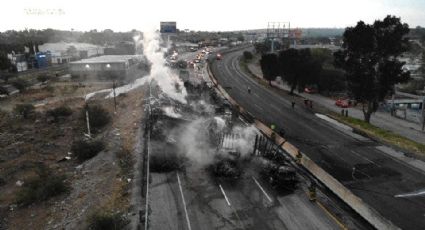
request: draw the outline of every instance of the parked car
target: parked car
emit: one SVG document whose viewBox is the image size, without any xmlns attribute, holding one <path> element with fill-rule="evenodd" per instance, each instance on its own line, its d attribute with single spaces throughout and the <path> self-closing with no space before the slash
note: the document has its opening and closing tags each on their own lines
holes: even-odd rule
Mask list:
<svg viewBox="0 0 425 230">
<path fill-rule="evenodd" d="M 338 99 L 335 101 L 335 105 L 342 108 L 347 108 L 349 107 L 349 103 L 348 100 L 344 99 Z"/>
<path fill-rule="evenodd" d="M 316 88 L 312 87 L 305 87 L 304 92 L 306 93 L 313 94 L 318 92 Z"/>
<path fill-rule="evenodd" d="M 219 60 L 223 59 L 222 58 L 221 54 L 219 53 L 216 54 L 216 59 Z"/>
</svg>

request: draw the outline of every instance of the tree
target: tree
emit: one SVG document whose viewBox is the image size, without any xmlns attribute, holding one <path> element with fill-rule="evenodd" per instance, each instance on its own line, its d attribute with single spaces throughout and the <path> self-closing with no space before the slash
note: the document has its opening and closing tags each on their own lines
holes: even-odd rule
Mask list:
<svg viewBox="0 0 425 230">
<path fill-rule="evenodd" d="M 77 48 L 75 46 L 71 45 L 72 46 L 67 47 L 66 52 L 66 54 L 72 57 L 73 58 L 75 58 L 79 56 L 79 54 Z"/>
<path fill-rule="evenodd" d="M 270 49 L 265 42 L 258 42 L 260 43 L 256 43 L 254 44 L 255 52 L 263 55 L 263 54 L 267 53 Z"/>
<path fill-rule="evenodd" d="M 237 40 L 241 42 L 243 42 L 245 39 L 242 33 L 239 33 L 237 36 Z"/>
<path fill-rule="evenodd" d="M 244 60 L 251 60 L 253 58 L 253 54 L 249 51 L 244 51 L 243 54 Z"/>
<path fill-rule="evenodd" d="M 355 27 L 347 27 L 342 38 L 344 42 L 341 50 L 335 53 L 335 66 L 345 70 L 348 86 L 350 93 L 362 106 L 365 121 L 369 123 L 371 114 L 377 110 L 379 103 L 389 94 L 394 93 L 394 84 L 405 82 L 410 78 L 410 72 L 403 69 L 404 62 L 399 61 L 398 57 L 408 49 L 408 41 L 405 35 L 409 33 L 409 28 L 407 24 L 402 24 L 399 18 L 392 16 L 387 16 L 383 21 L 378 20 L 372 25 L 366 24 L 360 20 Z"/>
<path fill-rule="evenodd" d="M 269 81 L 270 86 L 271 85 L 271 81 L 275 80 L 279 73 L 278 68 L 278 60 L 277 55 L 273 53 L 269 53 L 269 54 L 262 55 L 262 57 L 260 61 L 260 64 L 263 75 L 264 78 Z"/>
<path fill-rule="evenodd" d="M 9 58 L 8 58 L 6 53 L 2 51 L 0 51 L 0 71 L 6 71 L 10 70 L 10 69 L 12 65 Z"/>
<path fill-rule="evenodd" d="M 290 94 L 293 94 L 293 92 L 297 87 L 301 91 L 306 85 L 311 84 L 317 83 L 317 80 L 322 68 L 320 61 L 314 59 L 311 53 L 310 49 L 303 49 L 299 50 L 293 49 L 288 49 L 280 52 L 279 55 L 279 70 L 285 81 L 290 85 L 291 89 Z"/>
</svg>

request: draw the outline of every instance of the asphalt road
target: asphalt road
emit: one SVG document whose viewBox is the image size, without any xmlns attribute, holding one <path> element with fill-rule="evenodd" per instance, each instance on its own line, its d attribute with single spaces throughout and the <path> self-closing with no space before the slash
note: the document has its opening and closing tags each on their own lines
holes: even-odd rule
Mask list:
<svg viewBox="0 0 425 230">
<path fill-rule="evenodd" d="M 206 169 L 206 165 L 190 164 L 183 170 L 164 173 L 151 173 L 149 188 L 149 229 L 168 230 L 199 230 L 219 229 L 228 230 L 232 229 L 273 230 L 298 229 L 321 229 L 325 230 L 340 229 L 340 224 L 335 216 L 317 203 L 309 201 L 306 191 L 307 183 L 300 177 L 301 182 L 298 188 L 292 193 L 278 193 L 266 182 L 262 180 L 258 173 L 261 167 L 256 158 L 244 163 L 242 177 L 236 180 L 226 180 L 215 178 Z M 151 155 L 176 151 L 176 149 L 159 141 L 151 139 Z M 179 132 L 167 132 L 167 139 L 178 140 Z M 368 229 L 349 220 L 350 229 Z M 171 128 L 171 124 L 164 126 Z"/>
<path fill-rule="evenodd" d="M 340 181 L 357 195 L 388 219 L 398 226 L 404 229 L 425 229 L 425 195 L 416 195 L 404 197 L 395 197 L 396 195 L 424 191 L 425 187 L 425 177 L 424 173 L 394 159 L 378 149 L 379 144 L 363 138 L 357 138 L 336 128 L 328 122 L 319 118 L 313 113 L 299 105 L 293 111 L 289 97 L 282 97 L 260 85 L 240 69 L 239 61 L 242 51 L 224 54 L 223 60 L 213 62 L 211 69 L 218 81 L 238 103 L 256 117 L 268 124 L 274 124 L 285 129 L 289 141 L 296 146 L 329 173 Z M 252 91 L 250 95 L 246 90 L 249 86 Z"/>
<path fill-rule="evenodd" d="M 244 173 L 242 179 L 235 181 L 216 180 L 207 174 L 204 168 L 188 168 L 186 172 L 173 172 L 165 174 L 152 173 L 150 188 L 150 202 L 149 229 L 167 230 L 192 229 L 212 229 L 245 229 L 260 230 L 311 229 L 336 230 L 340 228 L 333 218 L 318 205 L 309 201 L 304 189 L 300 188 L 293 193 L 282 195 L 277 194 L 253 171 Z"/>
</svg>

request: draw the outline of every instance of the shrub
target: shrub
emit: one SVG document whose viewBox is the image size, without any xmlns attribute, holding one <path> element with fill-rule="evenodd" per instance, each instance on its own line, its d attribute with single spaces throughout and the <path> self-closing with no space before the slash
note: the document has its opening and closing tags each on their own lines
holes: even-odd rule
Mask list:
<svg viewBox="0 0 425 230">
<path fill-rule="evenodd" d="M 90 127 L 96 129 L 102 128 L 104 126 L 110 122 L 111 118 L 108 112 L 102 107 L 98 105 L 89 105 L 91 106 L 86 106 L 82 111 L 82 117 L 85 123 L 86 119 L 86 110 L 88 111 L 89 115 Z"/>
<path fill-rule="evenodd" d="M 44 83 L 42 82 L 46 82 L 49 78 L 49 76 L 45 75 L 38 75 L 37 78 L 38 81 Z"/>
<path fill-rule="evenodd" d="M 253 54 L 252 53 L 248 51 L 244 51 L 243 54 L 244 59 L 247 60 L 251 60 L 253 58 Z"/>
<path fill-rule="evenodd" d="M 119 165 L 121 170 L 121 174 L 127 176 L 129 176 L 131 173 L 133 166 L 133 159 L 131 153 L 127 150 L 121 150 L 123 151 L 118 151 L 116 155 L 119 161 Z"/>
<path fill-rule="evenodd" d="M 128 219 L 124 217 L 121 213 L 115 213 L 104 211 L 97 211 L 93 213 L 88 217 L 88 229 L 93 230 L 113 230 L 124 229 L 127 224 L 129 223 Z"/>
<path fill-rule="evenodd" d="M 72 110 L 69 107 L 65 106 L 61 106 L 54 109 L 50 110 L 47 111 L 47 115 L 50 116 L 52 116 L 56 122 L 59 118 L 60 117 L 66 117 L 71 115 L 72 114 Z"/>
<path fill-rule="evenodd" d="M 34 113 L 35 107 L 31 104 L 26 103 L 24 104 L 17 104 L 14 109 L 15 113 L 21 116 L 26 119 L 27 117 L 28 119 L 30 115 Z"/>
<path fill-rule="evenodd" d="M 176 64 L 177 67 L 182 69 L 186 69 L 187 67 L 187 62 L 183 60 L 179 60 Z"/>
<path fill-rule="evenodd" d="M 91 158 L 95 156 L 101 151 L 105 148 L 103 142 L 99 141 L 95 141 L 77 140 L 78 141 L 74 141 L 71 147 L 71 151 L 76 155 L 78 159 L 83 161 Z"/>
<path fill-rule="evenodd" d="M 9 93 L 6 88 L 5 88 L 2 86 L 0 86 L 0 95 L 8 95 Z"/>
<path fill-rule="evenodd" d="M 20 79 L 15 79 L 11 84 L 20 91 L 24 91 L 29 85 L 29 84 L 26 80 Z"/>
<path fill-rule="evenodd" d="M 37 172 L 38 176 L 32 178 L 25 182 L 22 188 L 17 192 L 16 197 L 16 202 L 21 205 L 28 205 L 35 202 L 39 201 L 43 201 L 68 191 L 69 189 L 68 185 L 63 181 L 67 178 L 62 175 L 53 175 L 52 172 L 44 167 L 43 167 Z"/>
</svg>

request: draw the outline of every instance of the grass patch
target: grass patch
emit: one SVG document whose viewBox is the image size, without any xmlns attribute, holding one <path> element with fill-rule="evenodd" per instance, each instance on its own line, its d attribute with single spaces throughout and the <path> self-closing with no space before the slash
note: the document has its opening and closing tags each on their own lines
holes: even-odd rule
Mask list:
<svg viewBox="0 0 425 230">
<path fill-rule="evenodd" d="M 388 144 L 399 147 L 408 151 L 425 155 L 425 145 L 416 142 L 394 133 L 390 131 L 379 128 L 366 122 L 362 120 L 350 117 L 346 117 L 336 113 L 331 113 L 330 116 L 339 121 L 345 124 L 355 128 L 363 132 L 372 137 L 374 137 Z"/>
</svg>

